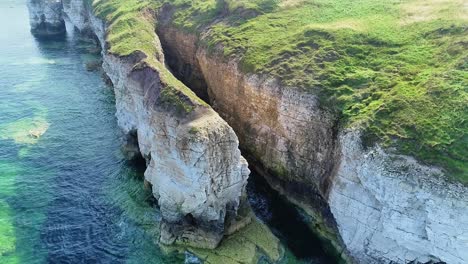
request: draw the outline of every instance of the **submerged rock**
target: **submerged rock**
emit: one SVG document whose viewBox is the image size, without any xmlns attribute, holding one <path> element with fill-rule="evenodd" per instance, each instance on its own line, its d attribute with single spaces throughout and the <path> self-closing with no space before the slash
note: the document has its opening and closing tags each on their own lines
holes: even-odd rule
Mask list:
<svg viewBox="0 0 468 264">
<path fill-rule="evenodd" d="M 50 125 L 44 116 L 39 115 L 34 117 L 29 118 L 25 118 L 9 123 L 0 126 L 0 139 L 10 139 L 14 141 L 19 144 L 36 144 L 41 137 L 46 133 Z"/>
<path fill-rule="evenodd" d="M 134 52 L 125 56 L 110 53 L 106 36 L 109 24 L 94 16 L 81 0 L 63 0 L 61 8 L 56 1 L 29 0 L 33 28 L 56 28 L 64 18 L 50 11 L 63 9 L 65 17 L 80 31 L 95 34 L 103 49 L 103 67 L 112 82 L 116 96 L 118 122 L 126 134 L 135 133 L 135 147 L 146 160 L 148 166 L 145 177 L 158 201 L 163 216 L 160 242 L 167 244 L 182 244 L 206 263 L 250 263 L 255 261 L 259 248 L 273 259 L 279 258 L 276 240 L 257 220 L 220 243 L 222 237 L 247 224 L 249 219 L 239 215 L 248 174 L 247 164 L 238 149 L 238 138 L 267 180 L 269 184 L 313 217 L 315 226 L 349 262 L 370 263 L 444 262 L 460 264 L 468 262 L 467 243 L 468 199 L 466 186 L 449 181 L 441 170 L 426 166 L 409 157 L 394 155 L 378 146 L 363 150 L 359 131 L 346 131 L 342 129 L 336 116 L 321 105 L 316 92 L 285 88 L 277 79 L 261 74 L 247 74 L 242 70 L 237 57 L 225 58 L 221 45 L 207 48 L 199 38 L 210 34 L 190 34 L 171 25 L 170 5 L 164 5 L 157 30 L 170 57 L 165 59 L 157 34 L 152 35 L 157 54 Z M 196 81 L 196 92 L 207 97 L 226 122 L 212 109 L 187 90 L 165 67 L 166 62 L 175 66 L 175 71 L 187 82 Z M 215 251 L 195 248 L 213 248 L 220 245 Z M 198 27 L 202 31 L 210 28 Z"/>
</svg>

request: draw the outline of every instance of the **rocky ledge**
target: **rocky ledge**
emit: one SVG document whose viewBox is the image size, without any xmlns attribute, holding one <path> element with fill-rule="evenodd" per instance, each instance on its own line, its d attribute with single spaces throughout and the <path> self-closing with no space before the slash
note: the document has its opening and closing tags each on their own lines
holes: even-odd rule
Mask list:
<svg viewBox="0 0 468 264">
<path fill-rule="evenodd" d="M 468 192 L 466 186 L 450 180 L 443 170 L 423 164 L 410 157 L 396 154 L 378 145 L 363 147 L 360 128 L 341 128 L 337 117 L 320 104 L 317 94 L 292 87 L 283 87 L 279 79 L 266 75 L 246 73 L 242 70 L 237 57 L 225 58 L 222 45 L 207 47 L 204 37 L 209 36 L 210 26 L 197 28 L 196 34 L 177 28 L 173 23 L 174 7 L 167 3 L 157 10 L 145 10 L 151 15 L 150 30 L 153 37 L 152 44 L 159 51 L 154 54 L 138 52 L 123 56 L 111 52 L 110 42 L 106 40 L 107 25 L 79 0 L 62 0 L 63 16 L 82 32 L 91 31 L 99 40 L 103 48 L 104 68 L 115 87 L 118 121 L 131 142 L 139 143 L 128 149 L 142 154 L 148 165 L 145 176 L 160 204 L 163 215 L 161 242 L 166 243 L 179 243 L 211 248 L 216 246 L 223 236 L 247 222 L 235 217 L 242 202 L 248 171 L 247 166 L 238 149 L 238 139 L 256 168 L 275 189 L 312 216 L 310 225 L 335 247 L 348 262 L 367 263 L 411 263 L 442 262 L 460 264 L 468 262 L 468 226 L 464 225 L 468 220 Z M 33 0 L 29 2 L 33 29 L 43 21 L 62 21 L 46 13 L 49 8 Z M 165 67 L 166 63 L 171 66 L 173 72 L 203 98 L 209 101 L 225 121 L 172 76 Z M 216 19 L 221 21 L 227 10 L 223 10 Z M 153 24 L 158 21 L 158 38 Z M 55 1 L 41 1 L 55 6 Z"/>
</svg>

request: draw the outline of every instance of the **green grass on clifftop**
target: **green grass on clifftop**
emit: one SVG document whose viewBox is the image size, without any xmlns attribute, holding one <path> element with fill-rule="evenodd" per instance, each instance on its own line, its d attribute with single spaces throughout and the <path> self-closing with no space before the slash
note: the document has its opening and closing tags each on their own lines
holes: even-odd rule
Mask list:
<svg viewBox="0 0 468 264">
<path fill-rule="evenodd" d="M 156 10 L 164 4 L 169 4 L 176 8 L 172 23 L 185 31 L 196 33 L 210 29 L 202 42 L 211 50 L 222 45 L 222 55 L 227 58 L 234 57 L 240 60 L 243 71 L 277 77 L 285 86 L 318 94 L 324 107 L 338 114 L 344 126 L 364 128 L 366 143 L 379 142 L 388 147 L 395 147 L 399 153 L 412 155 L 424 163 L 442 166 L 456 179 L 468 184 L 468 70 L 468 10 L 464 0 L 252 0 L 95 0 L 93 4 L 96 14 L 110 23 L 109 42 L 111 52 L 121 55 L 128 55 L 138 49 L 156 58 L 158 51 L 154 41 L 155 21 L 148 18 L 148 10 Z M 168 78 L 168 82 L 188 93 L 188 89 L 173 78 Z"/>
<path fill-rule="evenodd" d="M 95 14 L 109 23 L 109 34 L 107 38 L 110 48 L 110 52 L 123 56 L 128 55 L 137 50 L 139 50 L 147 54 L 156 56 L 157 52 L 156 47 L 157 43 L 155 42 L 154 33 L 155 25 L 151 18 L 142 14 L 144 9 L 149 7 L 149 1 L 129 0 L 94 0 L 93 5 Z"/>
<path fill-rule="evenodd" d="M 188 88 L 174 77 L 159 60 L 161 56 L 162 51 L 158 49 L 160 45 L 155 32 L 155 23 L 154 10 L 159 7 L 158 3 L 146 0 L 86 0 L 88 5 L 92 6 L 95 15 L 108 23 L 108 30 L 106 40 L 109 46 L 109 52 L 119 56 L 127 56 L 139 51 L 147 55 L 145 62 L 152 67 L 158 70 L 161 81 L 166 88 L 160 93 L 162 101 L 173 107 L 180 113 L 190 113 L 195 107 L 186 100 L 189 100 L 200 105 L 206 106 L 206 103 L 196 96 L 195 93 Z"/>
<path fill-rule="evenodd" d="M 168 1 L 177 7 L 173 24 L 189 31 L 211 27 L 209 36 L 204 39 L 209 48 L 223 46 L 223 56 L 239 58 L 244 71 L 278 77 L 285 86 L 317 93 L 320 97 L 323 106 L 333 111 L 342 118 L 344 126 L 365 127 L 367 142 L 380 142 L 387 147 L 396 147 L 400 153 L 412 155 L 425 163 L 442 166 L 452 175 L 463 182 L 468 183 L 468 92 L 468 9 L 462 0 L 391 0 L 387 1 L 371 0 L 352 1 L 348 0 L 318 0 L 196 1 Z"/>
</svg>

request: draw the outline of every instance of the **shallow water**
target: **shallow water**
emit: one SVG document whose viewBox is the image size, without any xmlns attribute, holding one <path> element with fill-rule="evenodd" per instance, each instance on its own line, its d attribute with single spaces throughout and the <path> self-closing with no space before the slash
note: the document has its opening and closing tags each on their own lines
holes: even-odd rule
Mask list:
<svg viewBox="0 0 468 264">
<path fill-rule="evenodd" d="M 183 256 L 164 255 L 154 243 L 157 236 L 157 224 L 160 217 L 152 202 L 151 193 L 143 188 L 141 170 L 125 161 L 120 151 L 120 136 L 114 115 L 115 111 L 112 89 L 106 86 L 98 73 L 85 71 L 85 63 L 99 58 L 87 52 L 89 46 L 70 34 L 64 39 L 58 40 L 39 41 L 30 36 L 27 9 L 24 1 L 10 0 L 0 0 L 0 87 L 0 263 L 183 263 Z M 302 252 L 303 246 L 298 252 L 288 250 L 284 263 L 320 263 L 320 257 L 316 259 L 309 253 Z M 303 260 L 299 261 L 292 253 L 297 253 Z M 251 201 L 265 199 L 260 195 Z M 274 228 L 280 236 L 282 228 Z"/>
<path fill-rule="evenodd" d="M 0 0 L 0 113 L 0 263 L 182 263 L 181 259 L 174 256 L 164 257 L 154 244 L 152 233 L 159 216 L 148 201 L 151 195 L 142 188 L 141 173 L 125 162 L 120 152 L 120 137 L 114 114 L 115 110 L 112 91 L 105 86 L 98 73 L 86 72 L 85 62 L 96 58 L 86 52 L 86 45 L 70 35 L 65 40 L 37 41 L 30 35 L 25 2 Z"/>
</svg>

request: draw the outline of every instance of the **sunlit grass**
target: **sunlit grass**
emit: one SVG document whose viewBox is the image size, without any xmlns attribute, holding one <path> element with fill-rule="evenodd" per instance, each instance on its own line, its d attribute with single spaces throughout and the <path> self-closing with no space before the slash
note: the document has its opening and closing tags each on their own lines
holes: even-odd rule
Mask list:
<svg viewBox="0 0 468 264">
<path fill-rule="evenodd" d="M 262 9 L 253 2 L 242 7 L 262 11 L 255 17 L 237 18 L 233 24 L 229 16 L 239 16 L 234 11 L 221 22 L 214 23 L 209 37 L 205 39 L 206 45 L 212 50 L 222 44 L 222 56 L 240 58 L 242 70 L 276 77 L 281 80 L 284 86 L 319 94 L 323 105 L 342 119 L 343 126 L 365 128 L 367 143 L 379 142 L 387 146 L 396 147 L 400 153 L 412 155 L 427 163 L 443 166 L 452 175 L 464 182 L 468 182 L 468 152 L 467 123 L 468 109 L 467 84 L 468 77 L 466 69 L 468 38 L 467 8 L 463 1 L 433 0 L 429 1 L 411 0 L 392 0 L 388 1 L 366 0 L 361 1 L 327 0 L 308 0 L 302 1 L 272 1 L 274 9 Z M 180 7 L 179 13 L 190 12 L 195 3 L 188 8 Z M 184 27 L 176 15 L 175 25 Z"/>
<path fill-rule="evenodd" d="M 366 143 L 378 142 L 389 147 L 395 147 L 401 153 L 413 155 L 423 162 L 444 167 L 451 175 L 464 182 L 468 182 L 468 163 L 467 86 L 468 34 L 467 7 L 462 0 L 391 0 L 387 1 L 369 0 L 356 1 L 340 0 L 306 0 L 300 1 L 276 0 L 235 1 L 167 0 L 95 0 L 94 5 L 96 13 L 110 23 L 109 41 L 111 52 L 126 56 L 139 49 L 157 59 L 157 52 L 154 42 L 155 22 L 148 19 L 144 11 L 148 9 L 156 10 L 166 2 L 175 7 L 173 25 L 193 34 L 212 28 L 202 44 L 213 52 L 219 52 L 225 57 L 235 57 L 240 60 L 243 71 L 256 73 L 278 78 L 284 86 L 318 94 L 324 107 L 336 114 L 344 126 L 364 128 Z M 176 104 L 180 101 L 179 92 L 195 97 L 154 59 L 149 62 L 163 71 L 170 88 L 166 93 L 168 102 Z M 221 51 L 215 49 L 220 43 L 223 47 Z M 182 105 L 182 109 L 190 109 L 190 105 Z"/>
<path fill-rule="evenodd" d="M 88 4 L 92 5 L 95 14 L 106 21 L 109 26 L 106 40 L 109 45 L 109 52 L 118 56 L 128 56 L 138 52 L 142 52 L 147 56 L 144 60 L 147 66 L 154 68 L 160 73 L 159 77 L 166 88 L 161 92 L 161 100 L 175 109 L 180 113 L 190 113 L 194 108 L 194 104 L 206 106 L 206 104 L 200 99 L 189 89 L 174 77 L 166 68 L 161 61 L 162 51 L 158 49 L 159 44 L 159 40 L 156 35 L 155 18 L 151 11 L 161 6 L 162 4 L 156 1 L 140 0 L 128 0 L 124 1 L 120 0 L 89 0 Z M 186 99 L 191 100 L 191 102 L 185 102 Z"/>
</svg>

